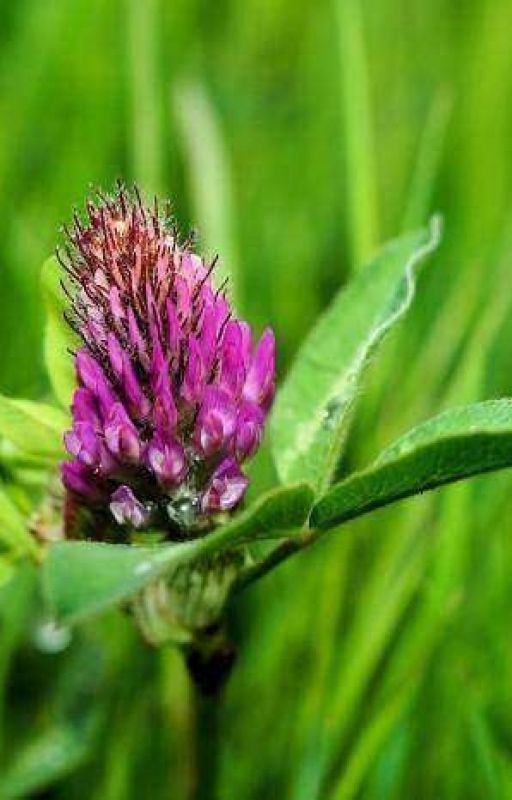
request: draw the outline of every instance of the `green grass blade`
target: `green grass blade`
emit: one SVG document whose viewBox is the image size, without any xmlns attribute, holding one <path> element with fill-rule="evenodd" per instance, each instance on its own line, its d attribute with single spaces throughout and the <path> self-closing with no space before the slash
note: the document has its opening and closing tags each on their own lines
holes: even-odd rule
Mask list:
<svg viewBox="0 0 512 800">
<path fill-rule="evenodd" d="M 203 84 L 196 80 L 189 80 L 175 85 L 172 95 L 172 104 L 181 137 L 190 189 L 194 221 L 198 228 L 201 244 L 209 257 L 220 255 L 216 271 L 219 282 L 229 277 L 229 293 L 235 307 L 240 304 L 239 258 L 235 227 L 236 221 L 232 178 L 226 141 L 214 106 Z"/>
<path fill-rule="evenodd" d="M 126 0 L 129 44 L 127 58 L 130 79 L 132 127 L 131 148 L 133 176 L 145 193 L 157 193 L 163 189 L 163 154 L 162 115 L 163 97 L 159 97 L 158 46 L 159 20 L 160 5 L 159 0 L 145 0 L 143 4 L 137 0 Z"/>
<path fill-rule="evenodd" d="M 335 0 L 336 27 L 341 71 L 341 104 L 343 112 L 344 130 L 345 160 L 347 179 L 346 193 L 352 266 L 359 270 L 372 254 L 380 239 L 378 213 L 377 173 L 375 155 L 373 115 L 369 76 L 369 65 L 365 41 L 361 4 L 360 0 Z"/>
<path fill-rule="evenodd" d="M 431 204 L 436 181 L 438 177 L 449 122 L 452 109 L 451 97 L 443 87 L 433 97 L 427 118 L 421 134 L 417 156 L 408 193 L 405 213 L 402 227 L 404 231 L 410 230 L 418 226 L 432 211 Z"/>
</svg>

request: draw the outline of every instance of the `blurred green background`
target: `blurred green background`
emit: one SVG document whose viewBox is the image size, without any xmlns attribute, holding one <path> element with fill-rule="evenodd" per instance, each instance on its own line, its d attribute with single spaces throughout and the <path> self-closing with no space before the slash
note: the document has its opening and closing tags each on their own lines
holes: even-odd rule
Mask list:
<svg viewBox="0 0 512 800">
<path fill-rule="evenodd" d="M 363 466 L 399 433 L 449 405 L 512 393 L 512 277 L 512 103 L 512 6 L 508 0 L 320 0 L 314 4 L 302 0 L 72 0 L 19 0 L 0 4 L 0 390 L 36 398 L 48 392 L 42 365 L 42 305 L 38 281 L 40 265 L 57 243 L 59 228 L 93 183 L 108 188 L 119 176 L 172 199 L 183 227 L 198 226 L 204 253 L 221 252 L 238 306 L 258 328 L 270 321 L 278 335 L 281 375 L 320 310 L 382 242 L 440 210 L 445 218 L 445 239 L 439 254 L 425 272 L 411 317 L 387 341 L 363 393 L 344 468 Z M 239 600 L 230 621 L 241 652 L 221 713 L 218 789 L 221 800 L 379 798 L 512 798 L 512 607 L 511 476 L 505 472 L 411 501 L 350 525 L 262 581 Z M 190 744 L 193 728 L 186 675 L 176 652 L 151 653 L 119 612 L 74 632 L 70 645 L 47 629 L 32 574 L 26 569 L 0 589 L 0 797 L 114 800 L 188 798 L 194 770 Z"/>
</svg>

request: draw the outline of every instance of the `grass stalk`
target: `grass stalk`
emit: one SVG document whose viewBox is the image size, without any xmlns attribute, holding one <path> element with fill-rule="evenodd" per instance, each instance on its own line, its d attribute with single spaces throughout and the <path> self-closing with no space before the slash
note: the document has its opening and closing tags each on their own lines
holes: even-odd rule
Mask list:
<svg viewBox="0 0 512 800">
<path fill-rule="evenodd" d="M 351 255 L 352 270 L 362 268 L 379 241 L 377 173 L 375 159 L 374 131 L 370 93 L 369 72 L 360 0 L 335 0 L 335 7 L 341 78 L 341 104 L 343 124 L 346 176 L 346 197 Z"/>
<path fill-rule="evenodd" d="M 128 0 L 129 43 L 128 60 L 130 73 L 132 124 L 132 164 L 133 176 L 146 193 L 158 193 L 162 188 L 163 160 L 161 122 L 161 110 L 159 106 L 157 60 L 158 0 L 145 0 L 144 4 L 137 0 Z"/>
<path fill-rule="evenodd" d="M 219 257 L 216 273 L 219 282 L 229 277 L 230 297 L 235 308 L 239 305 L 240 293 L 238 266 L 238 250 L 235 232 L 235 217 L 231 169 L 225 141 L 214 106 L 202 83 L 196 80 L 189 80 L 175 85 L 172 95 L 172 104 L 182 143 L 191 191 L 193 217 L 198 227 L 205 254 L 211 257 L 218 253 Z"/>
</svg>

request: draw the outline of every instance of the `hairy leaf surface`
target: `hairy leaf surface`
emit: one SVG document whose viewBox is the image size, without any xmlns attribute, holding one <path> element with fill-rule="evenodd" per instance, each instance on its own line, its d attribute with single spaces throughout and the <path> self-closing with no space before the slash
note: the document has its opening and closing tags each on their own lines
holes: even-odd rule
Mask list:
<svg viewBox="0 0 512 800">
<path fill-rule="evenodd" d="M 312 527 L 328 528 L 403 498 L 430 490 L 442 485 L 483 473 L 512 466 L 512 399 L 503 399 L 480 403 L 448 411 L 413 429 L 384 451 L 369 469 L 355 474 L 331 488 L 315 506 L 311 516 Z"/>
</svg>

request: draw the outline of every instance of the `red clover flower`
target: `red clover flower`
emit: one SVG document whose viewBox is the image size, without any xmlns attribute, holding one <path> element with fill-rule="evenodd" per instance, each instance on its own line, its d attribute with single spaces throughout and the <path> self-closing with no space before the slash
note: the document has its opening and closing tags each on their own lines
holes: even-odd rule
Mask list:
<svg viewBox="0 0 512 800">
<path fill-rule="evenodd" d="M 74 357 L 78 384 L 72 403 L 73 428 L 65 434 L 65 446 L 73 460 L 62 463 L 62 476 L 69 498 L 127 528 L 162 527 L 178 538 L 207 525 L 210 514 L 234 509 L 242 499 L 249 483 L 241 465 L 258 450 L 275 389 L 275 339 L 268 328 L 254 348 L 249 323 L 235 318 L 222 285 L 216 290 L 212 279 L 216 261 L 207 264 L 191 250 L 192 240 L 180 241 L 176 227 L 170 220 L 168 206 L 163 213 L 156 200 L 152 209 L 144 205 L 137 189 L 130 193 L 120 185 L 115 195 L 87 202 L 88 221 L 84 222 L 75 214 L 73 227 L 67 231 L 66 256 L 58 255 L 69 277 L 65 290 L 72 304 L 67 319 L 82 341 Z"/>
</svg>

